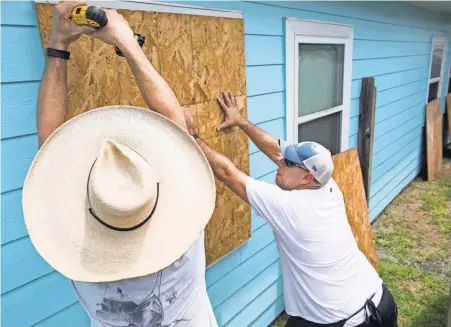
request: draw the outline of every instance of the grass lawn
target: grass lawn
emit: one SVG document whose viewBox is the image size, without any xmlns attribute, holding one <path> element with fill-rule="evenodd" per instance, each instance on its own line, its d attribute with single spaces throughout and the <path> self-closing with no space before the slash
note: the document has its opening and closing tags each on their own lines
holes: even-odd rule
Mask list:
<svg viewBox="0 0 451 327">
<path fill-rule="evenodd" d="M 397 302 L 399 310 L 399 327 L 445 327 L 451 279 L 451 160 L 445 160 L 443 169 L 435 181 L 427 182 L 419 177 L 412 182 L 386 209 L 373 225 L 374 236 L 378 259 L 380 274 L 386 284 L 391 290 Z M 283 327 L 287 317 L 283 314 L 270 326 L 275 327 Z"/>
</svg>

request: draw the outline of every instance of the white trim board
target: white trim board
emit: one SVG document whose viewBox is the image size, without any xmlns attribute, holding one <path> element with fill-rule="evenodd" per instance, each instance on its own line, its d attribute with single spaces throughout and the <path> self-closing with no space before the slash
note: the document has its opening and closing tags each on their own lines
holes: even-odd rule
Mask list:
<svg viewBox="0 0 451 327">
<path fill-rule="evenodd" d="M 353 38 L 353 25 L 348 25 L 319 21 L 296 19 L 298 18 L 285 18 L 286 32 L 286 134 L 286 139 L 290 142 L 297 143 L 297 126 L 299 122 L 304 122 L 338 112 L 341 112 L 341 134 L 340 151 L 348 150 L 349 144 L 349 135 L 351 90 L 352 68 Z M 297 60 L 298 48 L 297 44 L 301 42 L 311 43 L 344 44 L 345 48 L 344 59 L 343 93 L 342 104 L 334 108 L 330 108 L 320 112 L 308 115 L 299 118 L 297 114 L 298 101 L 297 78 Z"/>
<path fill-rule="evenodd" d="M 430 59 L 428 75 L 428 85 L 426 95 L 425 103 L 428 104 L 430 84 L 433 83 L 439 82 L 437 93 L 437 98 L 441 98 L 443 83 L 444 71 L 445 67 L 444 63 L 447 55 L 448 47 L 448 43 L 446 37 L 433 37 L 432 39 L 430 55 Z M 440 76 L 435 78 L 430 78 L 432 67 L 433 56 L 434 46 L 436 45 L 443 45 L 443 52 L 440 71 Z"/>
<path fill-rule="evenodd" d="M 106 8 L 111 9 L 137 10 L 146 11 L 166 13 L 182 14 L 217 17 L 243 19 L 243 13 L 239 11 L 211 8 L 206 7 L 192 6 L 169 2 L 162 2 L 142 0 L 122 0 L 120 1 L 86 1 L 86 5 L 95 5 Z M 61 1 L 49 0 L 35 0 L 35 3 L 40 3 L 57 4 Z"/>
</svg>

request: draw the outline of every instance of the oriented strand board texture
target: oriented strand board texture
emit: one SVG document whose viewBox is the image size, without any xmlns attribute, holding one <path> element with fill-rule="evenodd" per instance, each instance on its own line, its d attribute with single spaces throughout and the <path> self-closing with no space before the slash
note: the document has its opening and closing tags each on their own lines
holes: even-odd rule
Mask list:
<svg viewBox="0 0 451 327">
<path fill-rule="evenodd" d="M 343 193 L 348 221 L 350 225 L 355 238 L 360 249 L 375 268 L 378 271 L 378 266 L 371 225 L 370 223 L 361 170 L 357 148 L 353 148 L 337 154 L 333 156 L 334 168 L 333 178 L 340 188 Z"/>
<path fill-rule="evenodd" d="M 442 167 L 443 150 L 442 129 L 442 118 L 440 105 L 441 103 L 441 97 L 430 102 L 426 106 L 426 132 L 427 168 L 427 180 L 431 181 L 435 179 L 436 173 L 440 171 Z"/>
<path fill-rule="evenodd" d="M 242 114 L 247 118 L 247 103 L 245 91 L 244 30 L 243 20 L 200 16 L 124 10 L 119 10 L 135 32 L 143 34 L 146 38 L 143 50 L 153 65 L 161 74 L 171 87 L 182 105 L 192 113 L 196 132 L 214 148 L 227 156 L 244 172 L 249 173 L 248 139 L 245 134 L 235 128 L 224 132 L 217 132 L 216 127 L 225 119 L 216 99 L 222 91 L 229 91 L 238 97 Z M 83 36 L 70 46 L 71 59 L 68 63 L 69 118 L 91 109 L 107 105 L 125 104 L 147 107 L 126 59 L 115 54 L 114 47 L 87 36 Z M 248 240 L 251 232 L 250 215 L 250 207 L 217 180 L 217 202 L 215 211 L 206 231 L 206 246 L 207 264 L 213 263 Z M 47 47 L 51 29 L 51 16 L 52 4 L 36 4 L 37 13 L 43 46 Z"/>
</svg>

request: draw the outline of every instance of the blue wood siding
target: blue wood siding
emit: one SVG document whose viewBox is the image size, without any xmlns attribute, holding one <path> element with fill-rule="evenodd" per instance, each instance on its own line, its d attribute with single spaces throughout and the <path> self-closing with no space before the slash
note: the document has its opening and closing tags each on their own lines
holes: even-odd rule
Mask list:
<svg viewBox="0 0 451 327">
<path fill-rule="evenodd" d="M 361 77 L 375 76 L 377 91 L 376 122 L 370 205 L 371 221 L 381 213 L 386 206 L 419 172 L 422 158 L 422 134 L 432 40 L 432 36 L 446 36 L 446 17 L 419 9 L 407 3 L 327 2 L 246 3 L 238 2 L 190 2 L 195 5 L 238 10 L 244 13 L 248 107 L 249 120 L 277 137 L 284 138 L 286 129 L 284 17 L 291 17 L 349 24 L 354 26 L 354 41 L 351 95 L 350 147 L 357 145 L 359 103 Z M 52 269 L 35 251 L 28 237 L 23 221 L 21 202 L 22 185 L 28 168 L 37 150 L 37 143 L 35 114 L 38 90 L 44 67 L 44 57 L 32 2 L 6 2 L 2 1 L 2 37 L 1 88 L 2 94 L 1 139 L 2 157 L 1 161 L 2 185 L 1 189 L 2 237 L 1 241 L 2 261 L 2 325 L 6 327 L 15 326 L 89 326 L 89 322 L 66 279 Z M 206 273 L 208 292 L 220 326 L 266 326 L 284 309 L 279 258 L 272 231 L 266 223 L 252 211 L 252 236 L 250 241 L 209 268 Z M 251 143 L 249 151 L 251 176 L 269 182 L 274 182 L 276 166 Z M 446 95 L 451 51 L 449 46 L 445 61 L 446 73 L 441 94 Z"/>
</svg>

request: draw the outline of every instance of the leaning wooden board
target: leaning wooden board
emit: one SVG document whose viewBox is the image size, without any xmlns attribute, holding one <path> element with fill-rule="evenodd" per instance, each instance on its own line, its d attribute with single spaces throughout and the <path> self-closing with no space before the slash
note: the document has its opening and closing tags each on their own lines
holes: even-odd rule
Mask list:
<svg viewBox="0 0 451 327">
<path fill-rule="evenodd" d="M 214 129 L 223 121 L 223 115 L 215 99 L 223 92 L 227 90 L 238 96 L 243 115 L 247 117 L 244 50 L 244 27 L 242 19 L 223 18 L 142 11 L 118 10 L 129 23 L 133 30 L 144 35 L 146 39 L 143 48 L 145 54 L 171 87 L 182 105 L 186 107 L 193 115 L 196 130 L 201 137 L 215 149 L 225 154 L 243 171 L 249 172 L 248 140 L 245 134 L 235 129 L 224 133 L 219 133 Z M 117 56 L 112 46 L 87 36 L 83 36 L 70 46 L 71 59 L 68 63 L 69 119 L 85 111 L 108 105 L 133 105 L 147 108 L 125 58 Z M 207 264 L 213 263 L 248 240 L 251 232 L 250 209 L 246 204 L 216 179 L 217 193 L 216 208 L 212 218 L 206 229 L 205 237 Z M 36 4 L 37 14 L 43 47 L 47 47 L 51 29 L 52 4 Z"/>
<path fill-rule="evenodd" d="M 334 171 L 332 176 L 343 193 L 347 216 L 351 228 L 359 248 L 365 255 L 376 270 L 378 270 L 378 266 L 371 225 L 370 223 L 366 198 L 358 152 L 356 147 L 337 154 L 333 156 L 334 167 Z"/>
<path fill-rule="evenodd" d="M 446 96 L 447 106 L 447 111 L 448 129 L 448 133 L 450 133 L 451 131 L 451 93 L 450 93 Z M 448 139 L 451 139 L 451 135 L 450 135 Z"/>
<path fill-rule="evenodd" d="M 426 139 L 427 161 L 427 180 L 430 181 L 434 180 L 436 175 L 442 168 L 443 150 L 442 127 L 441 100 L 441 97 L 430 102 L 426 106 Z"/>
</svg>

